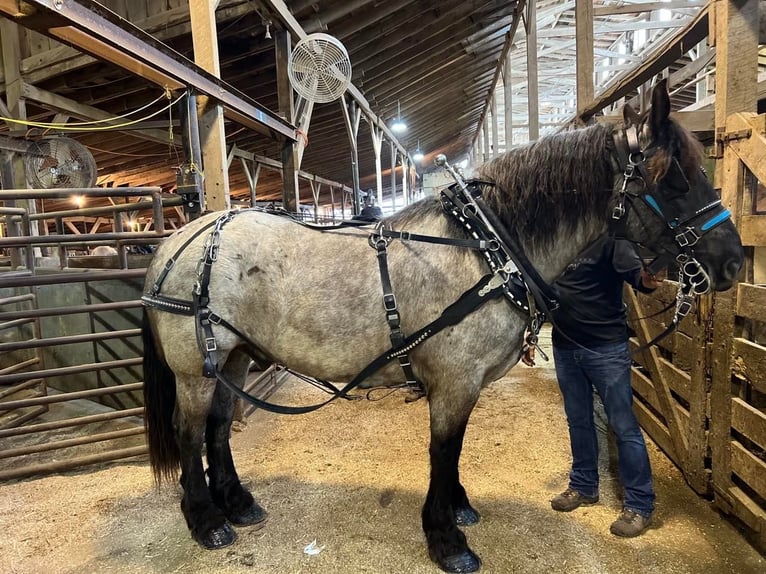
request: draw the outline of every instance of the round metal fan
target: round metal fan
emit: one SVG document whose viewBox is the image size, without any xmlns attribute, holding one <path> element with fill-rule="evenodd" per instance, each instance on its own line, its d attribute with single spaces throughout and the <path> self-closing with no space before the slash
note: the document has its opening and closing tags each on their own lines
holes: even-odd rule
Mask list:
<svg viewBox="0 0 766 574">
<path fill-rule="evenodd" d="M 352 70 L 349 55 L 341 42 L 332 36 L 322 33 L 313 33 L 297 43 L 291 53 L 288 63 L 288 76 L 293 89 L 301 96 L 310 101 L 317 103 L 325 103 L 333 101 L 342 96 L 351 81 Z"/>
<path fill-rule="evenodd" d="M 35 188 L 80 188 L 93 187 L 96 182 L 97 174 L 96 163 L 91 153 L 84 145 L 73 139 L 61 136 L 51 136 L 30 143 L 24 160 L 27 180 Z"/>
</svg>

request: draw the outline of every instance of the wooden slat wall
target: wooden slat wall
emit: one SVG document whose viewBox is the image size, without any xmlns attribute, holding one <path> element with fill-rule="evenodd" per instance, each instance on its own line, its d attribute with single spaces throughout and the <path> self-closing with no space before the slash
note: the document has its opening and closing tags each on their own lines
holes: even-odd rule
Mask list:
<svg viewBox="0 0 766 574">
<path fill-rule="evenodd" d="M 659 343 L 652 352 L 645 351 L 633 357 L 639 366 L 634 369 L 632 382 L 637 399 L 635 411 L 644 429 L 681 469 L 690 485 L 700 493 L 713 493 L 716 507 L 735 516 L 751 529 L 756 544 L 766 550 L 766 348 L 761 334 L 766 323 L 766 286 L 752 284 L 753 250 L 749 248 L 742 281 L 734 289 L 699 299 L 697 311 L 684 319 L 678 331 Z M 735 114 L 727 120 L 726 131 L 750 129 L 752 137 L 731 141 L 725 146 L 721 171 L 722 200 L 732 212 L 745 247 L 766 247 L 766 216 L 752 214 L 754 202 L 746 190 L 742 166 L 766 178 L 761 158 L 766 157 L 766 117 L 753 114 Z M 631 302 L 630 321 L 638 336 L 630 341 L 633 350 L 663 331 L 671 316 L 670 312 L 659 313 L 674 297 L 676 285 L 669 281 L 653 294 L 636 296 L 627 290 L 625 299 Z M 667 422 L 673 416 L 679 428 L 675 435 Z M 668 389 L 672 401 L 662 400 L 659 389 Z"/>
</svg>

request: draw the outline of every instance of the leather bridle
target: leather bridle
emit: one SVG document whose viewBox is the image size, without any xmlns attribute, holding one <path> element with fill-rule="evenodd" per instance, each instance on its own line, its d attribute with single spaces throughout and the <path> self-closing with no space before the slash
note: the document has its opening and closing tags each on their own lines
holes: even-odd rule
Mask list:
<svg viewBox="0 0 766 574">
<path fill-rule="evenodd" d="M 615 132 L 614 137 L 617 164 L 622 167 L 622 180 L 612 214 L 612 230 L 614 234 L 640 245 L 640 241 L 628 236 L 627 224 L 631 209 L 637 214 L 634 204 L 639 201 L 648 207 L 648 211 L 661 220 L 665 229 L 660 238 L 669 239 L 660 246 L 657 241 L 644 245 L 658 256 L 648 266 L 649 273 L 656 273 L 674 259 L 679 269 L 679 283 L 685 295 L 692 297 L 709 292 L 712 287 L 711 280 L 704 267 L 694 256 L 694 247 L 703 236 L 731 217 L 731 213 L 718 200 L 687 210 L 679 210 L 664 188 L 663 181 L 671 177 L 675 184 L 673 191 L 674 198 L 689 193 L 691 186 L 676 158 L 672 158 L 668 172 L 661 180 L 657 181 L 650 174 L 645 161 L 656 152 L 656 147 L 641 149 L 636 125 Z"/>
</svg>

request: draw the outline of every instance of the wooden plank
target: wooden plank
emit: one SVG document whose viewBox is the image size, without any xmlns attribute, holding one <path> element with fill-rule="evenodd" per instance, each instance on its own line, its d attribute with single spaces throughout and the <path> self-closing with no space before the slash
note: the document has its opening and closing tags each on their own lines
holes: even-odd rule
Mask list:
<svg viewBox="0 0 766 574">
<path fill-rule="evenodd" d="M 759 321 L 766 321 L 766 287 L 747 283 L 737 283 L 737 301 L 736 314 L 742 317 Z"/>
<path fill-rule="evenodd" d="M 732 371 L 737 374 L 748 380 L 751 385 L 761 393 L 766 393 L 766 347 L 762 346 L 743 338 L 737 337 L 733 337 L 731 347 Z"/>
<path fill-rule="evenodd" d="M 656 347 L 651 347 L 643 351 L 644 358 L 647 362 L 647 366 L 652 378 L 652 383 L 658 396 L 659 410 L 665 419 L 675 451 L 678 455 L 684 457 L 688 447 L 686 435 L 682 432 L 679 414 L 675 407 L 676 403 L 664 374 L 659 364 L 660 355 Z M 640 309 L 635 292 L 627 288 L 625 292 L 629 302 L 629 313 L 632 317 L 640 343 L 645 344 L 653 338 L 648 327 L 649 321 L 636 321 Z"/>
<path fill-rule="evenodd" d="M 684 475 L 689 485 L 699 494 L 709 494 L 711 490 L 711 474 L 706 467 L 709 450 L 708 421 L 710 414 L 708 408 L 708 394 L 709 384 L 707 374 L 708 361 L 707 346 L 709 332 L 706 326 L 712 314 L 712 302 L 710 297 L 702 297 L 697 300 L 698 312 L 691 314 L 685 319 L 693 332 L 691 346 L 693 352 L 686 393 L 683 395 L 689 406 L 686 431 L 688 439 L 688 448 L 684 468 Z"/>
<path fill-rule="evenodd" d="M 672 391 L 677 394 L 684 400 L 688 402 L 690 382 L 690 374 L 680 369 L 671 362 L 660 356 L 659 361 L 660 367 Z M 640 345 L 639 341 L 635 338 L 631 338 L 629 341 L 631 352 L 635 351 Z M 648 368 L 644 363 L 641 353 L 639 353 L 632 359 L 648 370 Z"/>
<path fill-rule="evenodd" d="M 731 452 L 730 448 L 731 416 L 731 341 L 734 330 L 734 312 L 735 304 L 733 291 L 715 293 L 714 330 L 712 356 L 712 374 L 710 396 L 710 412 L 716 414 L 710 418 L 710 437 L 712 480 L 717 492 L 726 493 L 733 485 L 731 479 Z"/>
<path fill-rule="evenodd" d="M 656 391 L 652 382 L 646 375 L 633 368 L 632 373 L 631 382 L 635 394 L 639 396 L 657 411 L 662 413 L 660 403 Z M 688 427 L 689 413 L 682 405 L 675 403 L 675 407 L 680 415 L 679 420 L 685 433 Z"/>
<path fill-rule="evenodd" d="M 766 510 L 754 501 L 738 487 L 731 487 L 725 494 L 726 499 L 723 506 L 722 510 L 728 514 L 734 515 L 750 528 L 753 531 L 760 534 L 754 542 L 761 552 L 766 552 Z M 721 507 L 719 498 L 717 495 L 714 502 L 717 506 Z"/>
<path fill-rule="evenodd" d="M 766 215 L 747 215 L 743 214 L 741 221 L 738 227 L 743 245 L 748 246 L 756 246 L 761 247 L 766 246 Z"/>
<path fill-rule="evenodd" d="M 740 433 L 757 444 L 757 445 L 766 451 L 766 415 L 745 401 L 735 396 L 732 400 L 732 421 L 731 426 Z"/>
<path fill-rule="evenodd" d="M 732 471 L 740 478 L 756 493 L 762 498 L 766 498 L 766 463 L 744 447 L 739 441 L 731 441 L 731 461 Z"/>
<path fill-rule="evenodd" d="M 672 116 L 680 125 L 693 132 L 711 132 L 715 130 L 714 117 L 714 110 L 704 110 L 682 111 L 673 112 Z M 622 121 L 622 114 L 610 114 L 608 115 L 598 116 L 595 120 L 599 123 L 618 123 Z"/>
<path fill-rule="evenodd" d="M 668 431 L 664 424 L 644 405 L 638 401 L 634 401 L 633 408 L 635 414 L 641 426 L 651 438 L 679 468 L 681 462 L 677 455 Z"/>
</svg>

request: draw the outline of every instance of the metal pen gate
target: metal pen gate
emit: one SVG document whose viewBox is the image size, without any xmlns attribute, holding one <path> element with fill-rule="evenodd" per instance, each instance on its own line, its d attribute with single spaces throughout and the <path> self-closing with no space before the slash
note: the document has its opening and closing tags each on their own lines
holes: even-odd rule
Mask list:
<svg viewBox="0 0 766 574">
<path fill-rule="evenodd" d="M 173 231 L 165 231 L 165 221 L 172 221 L 174 227 L 183 225 L 180 196 L 162 193 L 158 188 L 75 189 L 71 190 L 1 190 L 0 227 L 0 249 L 8 251 L 7 262 L 25 268 L 0 270 L 0 470 L 0 481 L 64 471 L 89 465 L 143 456 L 147 453 L 143 435 L 141 312 L 140 295 L 150 254 L 133 253 L 133 247 L 140 246 L 143 252 Z M 22 201 L 44 199 L 67 199 L 73 196 L 123 198 L 125 204 L 112 201 L 110 206 L 37 213 Z M 287 373 L 274 366 L 249 378 L 245 390 L 263 398 L 274 392 Z M 111 220 L 107 231 L 67 235 L 68 219 L 86 217 Z M 57 269 L 35 267 L 37 261 L 45 261 L 34 252 L 52 248 L 58 257 Z M 82 255 L 88 248 L 101 245 L 113 245 L 116 253 L 104 256 Z M 32 234 L 39 222 L 53 222 L 56 233 Z M 128 197 L 138 197 L 138 201 L 127 202 Z"/>
</svg>

